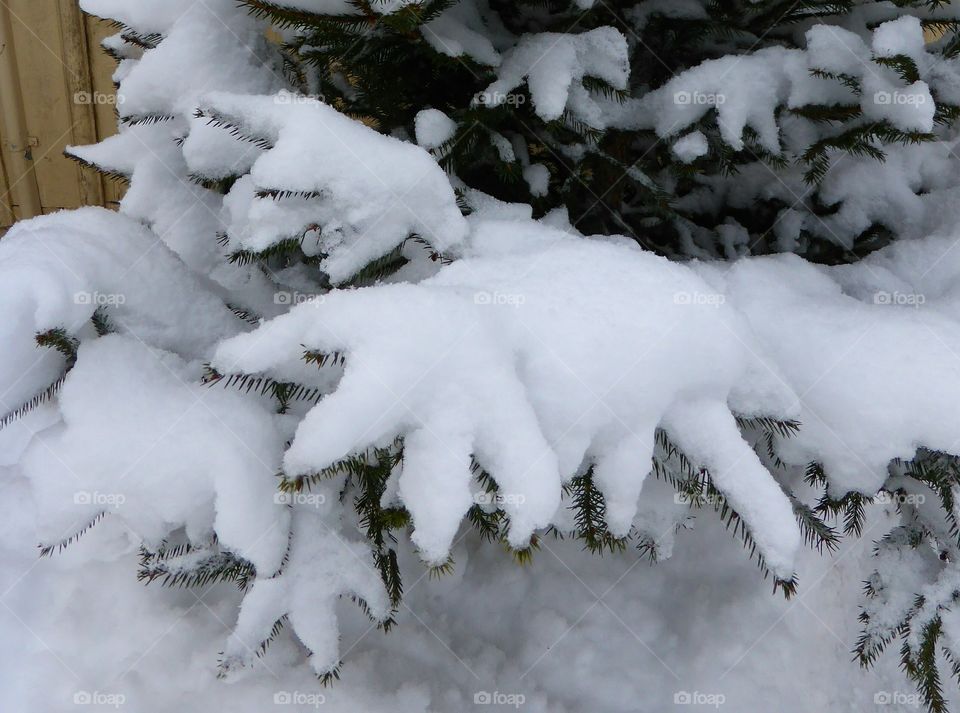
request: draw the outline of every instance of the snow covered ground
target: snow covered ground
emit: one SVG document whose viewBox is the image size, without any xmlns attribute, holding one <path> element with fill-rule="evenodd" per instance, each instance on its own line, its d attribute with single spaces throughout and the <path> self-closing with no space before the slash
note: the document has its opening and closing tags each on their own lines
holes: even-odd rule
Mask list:
<svg viewBox="0 0 960 713">
<path fill-rule="evenodd" d="M 679 533 L 674 558 L 652 566 L 633 551 L 601 558 L 580 551 L 578 543 L 545 540 L 531 567 L 514 566 L 506 554 L 467 535 L 455 548 L 456 572 L 440 580 L 429 579 L 407 551 L 407 596 L 392 633 L 383 635 L 348 601 L 341 606 L 343 678 L 328 689 L 319 686 L 300 649 L 284 633 L 255 669 L 230 682 L 216 679 L 218 650 L 235 623 L 240 598 L 230 584 L 193 591 L 144 586 L 136 581 L 136 550 L 119 520 L 105 520 L 72 547 L 51 559 L 37 560 L 35 517 L 24 481 L 8 479 L 0 491 L 8 516 L 0 525 L 0 625 L 4 642 L 0 675 L 0 711 L 123 711 L 127 713 L 313 711 L 356 713 L 451 713 L 515 709 L 531 713 L 716 710 L 732 713 L 919 710 L 916 695 L 898 671 L 895 650 L 882 658 L 874 671 L 862 672 L 848 654 L 858 634 L 853 602 L 868 572 L 871 541 L 889 527 L 888 517 L 872 517 L 861 540 L 848 540 L 836 555 L 822 557 L 806 550 L 800 559 L 800 594 L 789 602 L 773 594 L 738 545 L 707 512 L 697 517 L 696 528 Z"/>
</svg>

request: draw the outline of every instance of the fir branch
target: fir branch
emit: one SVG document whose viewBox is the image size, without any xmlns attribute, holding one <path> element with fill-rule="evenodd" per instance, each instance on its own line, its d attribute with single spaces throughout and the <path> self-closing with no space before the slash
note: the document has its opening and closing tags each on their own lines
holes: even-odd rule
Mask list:
<svg viewBox="0 0 960 713">
<path fill-rule="evenodd" d="M 105 511 L 100 511 L 86 524 L 69 536 L 54 543 L 45 545 L 40 543 L 40 557 L 48 557 L 55 553 L 59 553 L 78 540 L 98 523 L 108 513 Z"/>
<path fill-rule="evenodd" d="M 130 176 L 118 170 L 105 167 L 98 165 L 80 157 L 68 149 L 64 149 L 63 155 L 83 167 L 97 171 L 101 175 L 109 179 L 128 186 L 130 180 Z"/>
<path fill-rule="evenodd" d="M 26 401 L 0 417 L 0 430 L 20 419 L 28 413 L 44 403 L 46 403 L 56 396 L 66 379 L 67 373 L 65 372 L 49 386 L 37 393 Z"/>
<path fill-rule="evenodd" d="M 574 477 L 565 488 L 571 499 L 571 505 L 567 508 L 573 511 L 576 524 L 576 537 L 584 542 L 584 548 L 594 554 L 623 552 L 627 544 L 626 539 L 614 537 L 610 532 L 605 519 L 606 507 L 603 495 L 593 482 L 593 467 L 591 466 L 584 474 Z"/>
<path fill-rule="evenodd" d="M 143 126 L 171 122 L 176 119 L 176 115 L 166 114 L 143 114 L 139 115 L 128 115 L 120 117 L 120 124 L 127 126 Z"/>
<path fill-rule="evenodd" d="M 902 54 L 898 54 L 892 56 L 874 57 L 873 61 L 880 65 L 894 70 L 906 84 L 912 84 L 920 80 L 920 72 L 914 60 L 909 56 Z"/>
<path fill-rule="evenodd" d="M 273 148 L 273 142 L 268 138 L 247 133 L 239 121 L 211 108 L 198 109 L 194 114 L 195 118 L 206 118 L 208 125 L 223 129 L 236 139 L 253 145 L 263 150 L 269 150 Z"/>
<path fill-rule="evenodd" d="M 314 364 L 319 368 L 323 368 L 328 366 L 337 367 L 345 366 L 346 360 L 345 355 L 339 352 L 328 353 L 307 349 L 305 346 L 301 345 L 304 349 L 302 359 L 309 364 Z"/>
<path fill-rule="evenodd" d="M 394 274 L 410 262 L 403 254 L 403 243 L 386 254 L 371 261 L 346 281 L 338 284 L 339 288 L 350 288 L 374 284 Z"/>
</svg>

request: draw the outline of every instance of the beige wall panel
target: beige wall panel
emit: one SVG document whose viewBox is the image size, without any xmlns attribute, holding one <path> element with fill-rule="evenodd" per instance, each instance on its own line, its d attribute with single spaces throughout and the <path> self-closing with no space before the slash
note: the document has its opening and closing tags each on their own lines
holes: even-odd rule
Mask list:
<svg viewBox="0 0 960 713">
<path fill-rule="evenodd" d="M 7 176 L 6 167 L 3 165 L 2 158 L 3 151 L 0 151 L 0 234 L 14 222 L 14 215 L 12 206 L 13 200 L 10 191 L 10 186 Z M 0 128 L 0 146 L 5 139 Z M 0 101 L 2 101 L 2 95 L 0 95 Z"/>
<path fill-rule="evenodd" d="M 61 208 L 80 206 L 79 174 L 76 164 L 63 156 L 63 148 L 72 142 L 72 110 L 65 79 L 57 0 L 7 0 L 12 15 L 15 46 L 29 136 L 37 140 L 33 153 L 43 209 L 46 213 Z M 77 69 L 65 68 L 73 73 Z"/>
<path fill-rule="evenodd" d="M 78 10 L 77 0 L 1 0 L 9 6 L 28 135 L 36 141 L 33 151 L 41 201 L 44 212 L 93 204 L 116 206 L 123 195 L 124 185 L 82 167 L 62 155 L 66 145 L 93 143 L 117 132 L 117 118 L 113 102 L 106 98 L 114 95 L 112 76 L 116 63 L 100 48 L 100 40 L 116 31 L 106 21 L 84 15 Z M 4 166 L 0 163 L 0 229 L 10 225 L 17 211 L 9 194 L 10 180 Z M 10 93 L 0 88 L 0 102 L 9 100 Z M 75 100 L 78 96 L 91 98 L 90 104 Z"/>
</svg>

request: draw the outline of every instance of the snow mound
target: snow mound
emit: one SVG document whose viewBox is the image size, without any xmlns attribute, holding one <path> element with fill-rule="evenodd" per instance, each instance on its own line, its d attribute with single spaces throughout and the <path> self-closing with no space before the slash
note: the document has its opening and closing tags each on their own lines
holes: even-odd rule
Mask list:
<svg viewBox="0 0 960 713">
<path fill-rule="evenodd" d="M 466 236 L 467 228 L 446 175 L 429 153 L 420 147 L 375 132 L 317 100 L 282 93 L 276 96 L 243 96 L 215 94 L 208 97 L 203 106 L 209 114 L 240 127 L 244 133 L 264 139 L 271 146 L 254 161 L 249 175 L 237 182 L 225 200 L 227 232 L 233 249 L 261 251 L 285 239 L 300 239 L 308 229 L 319 232 L 312 245 L 304 239 L 304 249 L 322 257 L 321 266 L 335 284 L 343 282 L 372 261 L 384 256 L 415 233 L 441 252 L 456 250 Z"/>
<path fill-rule="evenodd" d="M 585 76 L 602 80 L 616 89 L 626 90 L 629 71 L 627 42 L 622 33 L 612 27 L 601 27 L 581 34 L 543 33 L 523 36 L 505 56 L 497 71 L 498 79 L 487 87 L 475 101 L 489 106 L 497 106 L 507 101 L 508 94 L 526 81 L 537 115 L 547 121 L 559 119 L 566 110 L 591 125 L 602 129 L 602 111 L 582 84 Z"/>
<path fill-rule="evenodd" d="M 174 354 L 149 348 L 135 337 L 109 335 L 80 346 L 76 365 L 67 376 L 58 400 L 63 422 L 35 438 L 21 460 L 24 474 L 34 483 L 36 498 L 45 515 L 39 529 L 45 543 L 54 544 L 72 535 L 103 512 L 122 521 L 138 543 L 156 546 L 182 526 L 193 543 L 206 542 L 215 532 L 221 546 L 250 562 L 266 577 L 278 570 L 287 547 L 289 510 L 274 499 L 283 434 L 267 411 L 236 393 L 208 389 L 196 382 L 196 372 Z"/>
<path fill-rule="evenodd" d="M 238 332 L 238 322 L 207 284 L 193 274 L 155 235 L 133 219 L 101 208 L 88 208 L 58 213 L 18 223 L 0 242 L 0 300 L 9 316 L 0 327 L 0 341 L 5 345 L 0 364 L 0 389 L 6 413 L 52 382 L 62 365 L 46 351 L 39 353 L 33 340 L 36 333 L 62 328 L 69 334 L 93 330 L 88 326 L 95 311 L 101 309 L 114 328 L 133 334 L 152 345 L 193 358 L 208 351 L 219 340 Z"/>
</svg>

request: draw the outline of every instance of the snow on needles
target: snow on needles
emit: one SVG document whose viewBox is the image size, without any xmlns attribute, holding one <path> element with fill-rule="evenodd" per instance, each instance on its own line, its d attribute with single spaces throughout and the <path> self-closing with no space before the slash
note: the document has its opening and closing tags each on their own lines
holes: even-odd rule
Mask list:
<svg viewBox="0 0 960 713">
<path fill-rule="evenodd" d="M 207 111 L 236 125 L 250 135 L 264 138 L 273 146 L 256 159 L 248 176 L 237 183 L 225 199 L 227 232 L 233 249 L 263 250 L 284 239 L 299 238 L 311 226 L 321 226 L 315 245 L 304 248 L 325 255 L 320 266 L 335 284 L 348 279 L 370 262 L 385 255 L 416 233 L 441 252 L 455 250 L 466 236 L 466 223 L 457 206 L 455 194 L 443 170 L 423 148 L 377 133 L 318 101 L 288 94 L 262 97 L 213 94 L 203 103 Z"/>
<path fill-rule="evenodd" d="M 566 110 L 593 126 L 601 126 L 601 111 L 582 83 L 585 77 L 594 77 L 603 80 L 616 89 L 626 90 L 629 69 L 627 43 L 622 33 L 612 27 L 602 27 L 580 34 L 544 33 L 523 36 L 513 49 L 508 52 L 497 71 L 498 79 L 489 86 L 475 102 L 495 107 L 505 102 L 508 94 L 526 81 L 537 113 L 544 120 L 558 120 Z"/>
<path fill-rule="evenodd" d="M 70 335 L 84 330 L 98 307 L 108 308 L 113 328 L 134 332 L 152 344 L 193 359 L 209 350 L 216 341 L 238 332 L 238 321 L 204 282 L 190 271 L 155 235 L 131 218 L 99 208 L 86 208 L 76 211 L 59 213 L 16 224 L 0 243 L 0 294 L 8 316 L 0 328 L 0 340 L 4 345 L 4 355 L 0 362 L 0 393 L 9 410 L 52 381 L 43 377 L 52 375 L 51 365 L 35 364 L 39 354 L 33 339 L 36 333 L 63 327 Z"/>
<path fill-rule="evenodd" d="M 960 399 L 960 329 L 943 302 L 911 300 L 900 262 L 917 256 L 903 249 L 851 267 L 824 269 L 791 256 L 680 266 L 641 251 L 606 242 L 577 239 L 532 221 L 475 222 L 469 255 L 419 285 L 395 285 L 333 293 L 222 344 L 214 361 L 255 373 L 271 371 L 301 347 L 347 354 L 347 368 L 339 387 L 305 416 L 283 464 L 290 475 L 314 472 L 350 454 L 403 434 L 407 448 L 399 495 L 415 519 L 415 542 L 429 561 L 442 561 L 471 499 L 470 455 L 474 456 L 507 494 L 511 544 L 521 547 L 533 531 L 552 522 L 562 484 L 590 463 L 607 500 L 609 525 L 616 535 L 629 531 L 650 461 L 654 430 L 662 425 L 694 461 L 709 467 L 717 485 L 749 523 L 768 562 L 782 576 L 789 572 L 798 537 L 786 498 L 736 430 L 727 405 L 746 416 L 800 417 L 801 433 L 782 443 L 780 456 L 792 464 L 823 462 L 835 493 L 857 490 L 872 495 L 882 486 L 890 459 L 912 457 L 918 445 L 955 452 L 954 424 Z M 928 240 L 930 254 L 949 254 L 948 237 Z M 954 260 L 930 290 L 958 272 Z M 381 326 L 373 332 L 363 327 L 373 318 Z M 923 341 L 930 349 L 903 351 Z M 621 309 L 607 309 L 614 296 Z"/>
<path fill-rule="evenodd" d="M 82 525 L 94 519 L 101 512 L 123 521 L 130 532 L 140 540 L 155 547 L 182 526 L 195 544 L 206 541 L 215 533 L 221 545 L 252 563 L 266 577 L 278 570 L 287 548 L 289 509 L 275 499 L 277 473 L 284 432 L 266 409 L 234 392 L 211 390 L 196 382 L 196 371 L 174 354 L 151 349 L 135 336 L 109 335 L 80 346 L 77 363 L 64 384 L 58 403 L 64 423 L 45 431 L 33 441 L 21 460 L 25 475 L 35 483 L 35 496 L 45 515 L 39 532 L 51 545 L 77 529 L 78 505 Z"/>
<path fill-rule="evenodd" d="M 815 25 L 806 32 L 807 49 L 767 48 L 752 53 L 709 60 L 678 74 L 662 87 L 612 110 L 620 117 L 612 120 L 614 126 L 654 129 L 662 138 L 674 135 L 695 124 L 714 109 L 717 115 L 717 126 L 725 143 L 738 151 L 744 148 L 744 130 L 753 129 L 762 148 L 779 155 L 784 122 L 776 116 L 779 107 L 796 108 L 812 103 L 858 103 L 870 119 L 887 121 L 902 131 L 931 132 L 936 106 L 926 81 L 904 82 L 895 70 L 872 60 L 871 49 L 857 34 L 829 25 Z M 932 79 L 932 57 L 924 51 L 923 30 L 914 17 L 882 24 L 875 30 L 874 51 L 880 58 L 897 49 L 916 57 L 920 75 Z M 859 97 L 834 77 L 817 75 L 824 72 L 839 76 L 848 75 L 861 81 L 864 89 Z"/>
<path fill-rule="evenodd" d="M 214 362 L 257 373 L 281 364 L 285 352 L 303 348 L 347 354 L 347 367 L 339 387 L 305 416 L 283 461 L 290 477 L 316 471 L 369 446 L 405 435 L 404 465 L 399 485 L 400 497 L 415 519 L 414 541 L 429 562 L 444 562 L 461 519 L 472 504 L 470 458 L 472 454 L 508 495 L 503 506 L 512 518 L 509 539 L 514 547 L 525 547 L 535 529 L 550 525 L 559 505 L 561 485 L 579 472 L 585 462 L 595 464 L 597 481 L 605 494 L 610 530 L 621 536 L 629 532 L 652 454 L 655 430 L 667 417 L 671 429 L 693 447 L 690 457 L 718 470 L 718 482 L 754 529 L 763 554 L 776 573 L 789 578 L 799 537 L 787 499 L 737 430 L 725 402 L 754 359 L 736 336 L 745 330 L 735 312 L 706 298 L 711 289 L 688 269 L 651 254 L 606 243 L 585 241 L 532 222 L 488 222 L 476 224 L 472 240 L 476 253 L 422 283 L 332 293 L 321 303 L 308 304 L 220 346 Z M 700 431 L 725 444 L 720 451 L 694 435 Z M 362 326 L 375 318 L 381 327 L 372 332 Z M 608 306 L 614 297 L 622 308 L 612 312 Z"/>
</svg>

